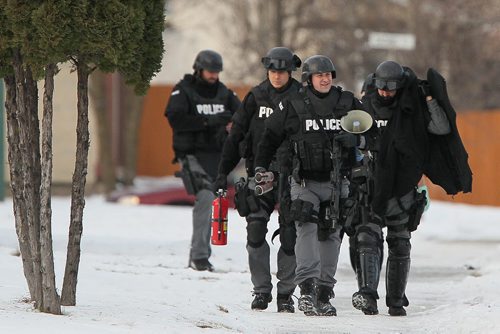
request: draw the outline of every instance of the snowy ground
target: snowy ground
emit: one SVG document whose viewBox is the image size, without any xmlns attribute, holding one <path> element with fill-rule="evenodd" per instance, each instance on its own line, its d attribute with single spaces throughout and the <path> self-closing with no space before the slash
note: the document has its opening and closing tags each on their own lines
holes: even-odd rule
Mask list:
<svg viewBox="0 0 500 334">
<path fill-rule="evenodd" d="M 235 211 L 231 211 L 229 218 L 229 245 L 214 246 L 212 260 L 217 272 L 196 272 L 186 268 L 191 230 L 191 207 L 131 206 L 107 203 L 100 197 L 87 198 L 76 307 L 63 307 L 64 316 L 42 314 L 33 310 L 31 304 L 25 302 L 27 288 L 17 250 L 17 242 L 10 198 L 0 204 L 0 333 L 139 333 L 464 333 L 500 333 L 500 323 L 500 208 L 473 206 L 433 202 L 412 240 L 412 268 L 407 294 L 410 300 L 407 317 L 397 318 L 388 316 L 384 301 L 385 295 L 383 280 L 380 287 L 379 316 L 366 316 L 351 306 L 351 295 L 356 289 L 356 282 L 348 261 L 347 242 L 343 243 L 333 303 L 338 311 L 338 317 L 306 317 L 301 313 L 277 314 L 274 300 L 267 311 L 250 311 L 251 291 L 245 248 L 245 224 Z M 53 198 L 53 231 L 58 288 L 62 286 L 69 215 L 69 198 Z M 276 224 L 276 215 L 270 225 Z"/>
</svg>

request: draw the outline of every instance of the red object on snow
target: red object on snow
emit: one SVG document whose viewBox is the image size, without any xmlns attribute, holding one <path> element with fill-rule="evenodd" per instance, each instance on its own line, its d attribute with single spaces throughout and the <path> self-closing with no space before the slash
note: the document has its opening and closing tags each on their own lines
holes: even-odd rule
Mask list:
<svg viewBox="0 0 500 334">
<path fill-rule="evenodd" d="M 226 193 L 221 190 L 218 192 L 218 196 L 213 200 L 212 205 L 212 230 L 211 243 L 214 245 L 227 245 L 227 233 L 228 225 L 227 227 L 228 219 L 227 220 L 228 213 L 229 201 L 227 198 Z"/>
</svg>

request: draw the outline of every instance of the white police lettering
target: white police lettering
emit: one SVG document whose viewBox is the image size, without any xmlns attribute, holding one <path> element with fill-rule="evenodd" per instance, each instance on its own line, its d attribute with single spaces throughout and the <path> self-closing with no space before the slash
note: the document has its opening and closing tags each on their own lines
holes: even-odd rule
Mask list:
<svg viewBox="0 0 500 334">
<path fill-rule="evenodd" d="M 213 115 L 217 114 L 222 113 L 225 111 L 224 105 L 222 104 L 197 104 L 196 107 L 199 114 L 208 115 Z"/>
<path fill-rule="evenodd" d="M 333 118 L 329 119 L 321 119 L 319 120 L 323 129 L 327 131 L 336 131 L 341 129 L 340 124 L 340 120 Z M 316 120 L 312 119 L 306 119 L 305 122 L 305 131 L 307 132 L 320 130 L 320 128 L 317 123 Z"/>
<path fill-rule="evenodd" d="M 385 127 L 387 124 L 388 120 L 376 120 L 377 127 Z"/>
<path fill-rule="evenodd" d="M 259 109 L 258 119 L 259 118 L 267 118 L 273 113 L 273 109 L 265 106 L 261 106 Z"/>
</svg>

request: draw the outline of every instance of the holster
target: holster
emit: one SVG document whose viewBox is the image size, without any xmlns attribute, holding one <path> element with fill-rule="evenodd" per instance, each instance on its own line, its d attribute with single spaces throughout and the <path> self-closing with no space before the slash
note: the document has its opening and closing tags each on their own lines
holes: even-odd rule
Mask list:
<svg viewBox="0 0 500 334">
<path fill-rule="evenodd" d="M 313 205 L 311 202 L 300 200 L 302 199 L 298 199 L 292 201 L 290 208 L 290 220 L 297 221 L 301 223 L 306 223 L 308 222 L 313 223 L 317 223 L 318 219 L 318 213 L 314 210 Z"/>
<path fill-rule="evenodd" d="M 426 191 L 421 191 L 423 192 L 416 192 L 416 195 L 415 202 L 411 208 L 410 208 L 408 224 L 408 229 L 411 233 L 412 232 L 416 230 L 419 224 L 427 202 L 426 195 Z"/>
<path fill-rule="evenodd" d="M 320 209 L 319 216 L 317 221 L 318 227 L 317 232 L 318 230 L 318 241 L 326 241 L 330 235 L 335 232 L 335 229 L 332 224 L 333 224 L 331 217 L 331 206 L 330 208 L 331 203 L 329 201 L 325 201 L 320 203 Z"/>
<path fill-rule="evenodd" d="M 235 184 L 235 188 L 236 192 L 234 197 L 235 207 L 241 217 L 245 217 L 252 213 L 259 211 L 260 207 L 260 202 L 256 197 L 253 191 L 249 189 L 248 181 L 243 178 L 239 178 L 241 179 Z"/>
</svg>

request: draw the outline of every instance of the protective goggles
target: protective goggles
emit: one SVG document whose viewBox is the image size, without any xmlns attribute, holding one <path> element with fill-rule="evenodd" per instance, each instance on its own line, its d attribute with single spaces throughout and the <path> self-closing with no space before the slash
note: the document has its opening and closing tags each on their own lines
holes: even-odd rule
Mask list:
<svg viewBox="0 0 500 334">
<path fill-rule="evenodd" d="M 281 59 L 277 59 L 265 57 L 263 57 L 262 60 L 262 62 L 264 66 L 266 69 L 285 70 L 288 68 L 286 60 Z"/>
<path fill-rule="evenodd" d="M 375 85 L 378 89 L 386 91 L 392 91 L 398 89 L 400 84 L 399 81 L 389 80 L 377 79 L 376 77 L 375 81 Z"/>
</svg>

